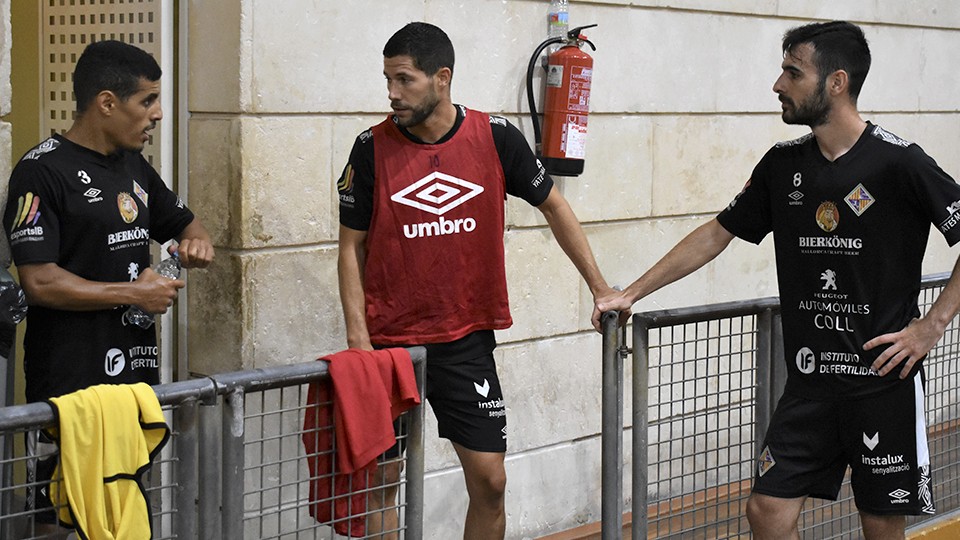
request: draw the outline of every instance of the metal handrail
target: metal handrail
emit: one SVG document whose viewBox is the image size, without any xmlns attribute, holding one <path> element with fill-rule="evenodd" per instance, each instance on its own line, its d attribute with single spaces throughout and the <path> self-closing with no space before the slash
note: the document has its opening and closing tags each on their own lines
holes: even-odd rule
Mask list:
<svg viewBox="0 0 960 540">
<path fill-rule="evenodd" d="M 758 432 L 764 432 L 785 381 L 786 373 L 783 357 L 779 296 L 756 299 L 642 312 L 632 315 L 633 337 L 632 351 L 617 341 L 617 312 L 603 312 L 601 319 L 603 338 L 602 356 L 603 368 L 602 423 L 602 513 L 601 536 L 604 540 L 619 538 L 622 528 L 623 502 L 622 486 L 623 460 L 622 447 L 623 423 L 623 389 L 622 358 L 624 351 L 633 352 L 633 389 L 648 388 L 648 359 L 649 333 L 651 329 L 697 323 L 726 318 L 757 316 L 757 328 L 764 328 L 758 337 L 756 387 L 757 406 L 755 424 Z M 647 511 L 648 411 L 647 392 L 632 391 L 632 458 L 635 464 L 632 473 L 632 539 L 646 539 L 648 535 Z M 943 287 L 952 275 L 948 272 L 923 276 L 920 289 Z"/>
<path fill-rule="evenodd" d="M 653 310 L 634 314 L 632 318 L 634 322 L 641 320 L 646 321 L 646 327 L 650 329 L 674 325 L 698 322 L 719 318 L 735 317 L 753 314 L 769 309 L 779 312 L 780 306 L 779 297 L 774 296 L 748 300 L 657 310 Z M 921 288 L 928 288 L 945 285 L 951 276 L 949 272 L 931 274 L 923 276 L 921 280 Z"/>
<path fill-rule="evenodd" d="M 765 297 L 757 299 L 677 308 L 643 312 L 634 314 L 632 318 L 635 325 L 639 321 L 643 321 L 646 328 L 650 329 L 682 324 L 707 321 L 714 319 L 752 315 L 768 309 L 779 311 L 780 306 L 779 297 Z"/>
<path fill-rule="evenodd" d="M 319 361 L 230 372 L 190 380 L 161 384 L 152 386 L 162 407 L 177 405 L 191 399 L 207 401 L 219 395 L 224 395 L 240 387 L 249 392 L 260 391 L 308 383 L 326 376 L 329 372 L 328 363 Z M 52 425 L 56 419 L 53 410 L 49 404 L 44 401 L 25 404 L 0 407 L 3 413 L 0 417 L 0 431 L 12 430 L 20 428 L 25 425 Z M 416 366 L 425 360 L 425 348 L 412 346 L 409 350 L 414 365 Z"/>
<path fill-rule="evenodd" d="M 243 533 L 244 509 L 244 426 L 245 396 L 250 393 L 303 385 L 329 376 L 328 362 L 316 361 L 231 372 L 178 382 L 152 386 L 161 406 L 176 406 L 173 412 L 180 442 L 177 446 L 177 508 L 197 510 L 178 512 L 177 524 L 178 537 L 241 537 Z M 423 479 L 425 468 L 423 449 L 425 415 L 422 404 L 409 412 L 404 523 L 406 537 L 421 538 L 423 534 Z M 54 426 L 56 419 L 53 409 L 46 401 L 0 408 L 0 440 L 4 439 L 3 433 Z M 425 395 L 426 351 L 424 347 L 408 347 L 421 396 Z M 10 501 L 0 500 L 0 509 L 6 509 Z M 5 490 L 1 499 L 7 498 L 13 493 Z"/>
</svg>

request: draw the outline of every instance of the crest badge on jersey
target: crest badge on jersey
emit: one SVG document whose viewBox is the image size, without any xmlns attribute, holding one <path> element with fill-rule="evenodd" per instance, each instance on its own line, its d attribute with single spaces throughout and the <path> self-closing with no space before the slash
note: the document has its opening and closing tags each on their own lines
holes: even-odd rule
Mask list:
<svg viewBox="0 0 960 540">
<path fill-rule="evenodd" d="M 816 212 L 816 221 L 819 227 L 825 232 L 829 233 L 835 231 L 839 223 L 839 212 L 837 207 L 833 202 L 827 201 L 820 204 Z"/>
<path fill-rule="evenodd" d="M 117 200 L 119 212 L 124 222 L 129 224 L 134 222 L 137 219 L 139 211 L 137 203 L 129 193 L 122 192 L 117 195 Z"/>
<path fill-rule="evenodd" d="M 149 195 L 136 180 L 133 180 L 133 190 L 136 195 L 143 203 L 147 207 L 149 206 L 148 199 Z"/>
<path fill-rule="evenodd" d="M 875 201 L 875 199 L 864 187 L 861 182 L 846 196 L 845 200 L 847 204 L 859 218 Z"/>
<path fill-rule="evenodd" d="M 758 462 L 758 475 L 762 477 L 765 474 L 773 467 L 775 466 L 776 462 L 771 452 L 768 447 L 765 447 L 760 456 Z"/>
</svg>

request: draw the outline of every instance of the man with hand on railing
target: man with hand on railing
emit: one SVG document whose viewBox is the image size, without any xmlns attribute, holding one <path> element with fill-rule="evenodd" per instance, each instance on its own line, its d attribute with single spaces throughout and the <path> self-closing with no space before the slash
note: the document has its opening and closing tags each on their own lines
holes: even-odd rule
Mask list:
<svg viewBox="0 0 960 540">
<path fill-rule="evenodd" d="M 437 416 L 439 435 L 452 441 L 463 468 L 469 498 L 464 538 L 503 538 L 505 531 L 505 494 L 506 409 L 494 362 L 495 332 L 512 324 L 507 300 L 503 242 L 505 194 L 521 197 L 542 212 L 558 242 L 597 297 L 609 291 L 575 215 L 518 130 L 501 117 L 490 116 L 451 102 L 454 47 L 443 30 L 427 23 L 410 23 L 392 36 L 384 48 L 384 74 L 393 115 L 359 136 L 338 184 L 340 199 L 339 268 L 340 290 L 349 347 L 427 345 L 426 396 Z M 374 506 L 393 507 L 400 467 L 389 465 L 380 481 L 390 487 L 386 495 L 375 494 L 368 498 Z M 396 511 L 383 512 L 383 531 L 396 530 Z M 370 533 L 381 528 L 374 518 Z"/>
<path fill-rule="evenodd" d="M 598 329 L 601 312 L 629 309 L 640 298 L 697 270 L 721 253 L 735 236 L 757 244 L 772 231 L 775 245 L 788 376 L 785 391 L 769 424 L 746 512 L 756 539 L 799 538 L 797 519 L 807 496 L 836 500 L 848 464 L 852 469 L 852 484 L 865 538 L 904 538 L 905 516 L 934 513 L 923 406 L 923 360 L 960 309 L 960 285 L 957 268 L 929 312 L 921 318 L 918 307 L 922 260 L 931 223 L 937 227 L 951 246 L 960 241 L 960 187 L 921 148 L 861 118 L 856 101 L 870 65 L 870 51 L 860 27 L 839 21 L 805 25 L 790 30 L 784 35 L 782 72 L 773 87 L 781 103 L 784 122 L 809 126 L 813 132 L 799 139 L 776 144 L 759 162 L 741 193 L 714 219 L 696 229 L 625 290 L 599 299 L 592 319 Z"/>
<path fill-rule="evenodd" d="M 30 308 L 24 341 L 24 366 L 27 401 L 35 402 L 99 384 L 159 383 L 159 361 L 155 327 L 145 329 L 129 323 L 125 315 L 129 305 L 136 305 L 151 315 L 165 313 L 173 304 L 184 281 L 163 277 L 150 269 L 150 241 L 179 240 L 179 259 L 184 268 L 209 266 L 215 251 L 205 228 L 140 153 L 162 113 L 159 100 L 161 68 L 147 52 L 118 41 L 102 41 L 88 45 L 76 64 L 73 80 L 77 111 L 72 127 L 63 135 L 55 134 L 27 153 L 13 169 L 3 224 Z M 54 463 L 39 463 L 40 483 L 52 473 Z M 28 435 L 28 451 L 35 456 L 37 439 Z M 51 511 L 36 515 L 39 521 L 54 517 Z M 49 500 L 41 495 L 35 503 L 49 507 Z"/>
</svg>

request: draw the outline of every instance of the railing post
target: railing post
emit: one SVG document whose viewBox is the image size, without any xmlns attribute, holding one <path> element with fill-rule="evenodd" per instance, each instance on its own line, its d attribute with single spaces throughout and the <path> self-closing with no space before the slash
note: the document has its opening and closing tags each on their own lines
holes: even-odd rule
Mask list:
<svg viewBox="0 0 960 540">
<path fill-rule="evenodd" d="M 14 455 L 13 450 L 14 439 L 12 434 L 0 435 L 0 516 L 8 516 L 13 513 L 14 499 L 14 485 L 12 459 Z M 0 351 L 0 395 L 0 407 L 5 407 L 13 404 L 15 374 L 14 363 L 10 358 L 14 351 L 9 349 Z M 12 538 L 12 520 L 8 519 L 0 522 L 0 538 Z M 5 323 L 0 323 L 0 335 L 15 332 L 14 327 Z M 5 339 L 0 339 L 0 343 L 4 343 Z"/>
<path fill-rule="evenodd" d="M 648 435 L 649 385 L 649 328 L 647 319 L 634 315 L 633 320 L 633 362 L 632 413 L 633 417 L 632 456 L 632 539 L 637 540 L 646 540 L 648 532 L 648 489 L 648 454 L 649 450 Z"/>
<path fill-rule="evenodd" d="M 772 360 L 773 338 L 772 312 L 769 308 L 757 314 L 757 337 L 755 408 L 756 413 L 754 427 L 754 456 L 759 456 L 762 451 L 763 438 L 773 413 L 773 369 Z"/>
<path fill-rule="evenodd" d="M 221 511 L 222 529 L 222 538 L 243 538 L 244 459 L 244 406 L 245 396 L 243 387 L 235 387 L 223 396 L 224 409 L 222 419 L 222 507 Z"/>
<path fill-rule="evenodd" d="M 199 412 L 198 496 L 197 500 L 198 526 L 198 539 L 203 540 L 219 540 L 223 538 L 220 528 L 221 522 L 220 516 L 221 512 L 220 495 L 221 449 L 219 437 L 222 423 L 222 411 L 217 402 L 218 395 L 214 394 L 210 404 L 204 402 Z"/>
<path fill-rule="evenodd" d="M 778 310 L 771 315 L 771 347 L 772 383 L 771 402 L 774 408 L 782 395 L 786 383 L 787 375 L 787 371 L 786 364 L 784 360 L 784 351 L 781 312 Z"/>
<path fill-rule="evenodd" d="M 601 486 L 602 495 L 601 508 L 601 536 L 603 540 L 616 540 L 622 537 L 623 493 L 623 377 L 622 361 L 618 348 L 618 312 L 605 312 L 601 318 L 602 330 L 602 381 Z"/>
<path fill-rule="evenodd" d="M 405 538 L 416 539 L 423 538 L 424 479 L 425 469 L 424 446 L 424 432 L 426 365 L 425 349 L 421 347 L 415 347 L 410 349 L 411 356 L 414 362 L 414 370 L 418 388 L 421 398 L 421 403 L 409 412 L 410 417 L 407 454 L 406 491 L 406 506 L 404 514 Z"/>
<path fill-rule="evenodd" d="M 178 489 L 176 493 L 176 506 L 177 514 L 172 523 L 176 538 L 198 538 L 197 523 L 198 477 L 198 419 L 199 401 L 191 399 L 183 402 L 175 409 L 173 418 L 174 424 L 173 428 L 177 433 L 175 441 L 176 473 L 175 473 Z"/>
<path fill-rule="evenodd" d="M 782 393 L 786 378 L 786 371 L 784 360 L 782 330 L 779 311 L 772 309 L 766 309 L 757 314 L 757 331 L 758 337 L 756 363 L 756 378 L 754 451 L 756 456 L 760 456 L 765 435 L 777 403 Z"/>
<path fill-rule="evenodd" d="M 13 433 L 8 433 L 0 436 L 0 517 L 5 516 L 9 516 L 13 513 L 14 501 L 14 494 L 15 482 L 13 476 Z M 15 538 L 13 531 L 14 527 L 13 519 L 0 519 L 0 538 Z"/>
</svg>

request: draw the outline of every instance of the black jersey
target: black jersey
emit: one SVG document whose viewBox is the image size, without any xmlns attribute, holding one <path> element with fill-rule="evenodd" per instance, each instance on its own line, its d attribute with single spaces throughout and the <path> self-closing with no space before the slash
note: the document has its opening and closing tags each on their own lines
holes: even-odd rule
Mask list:
<svg viewBox="0 0 960 540">
<path fill-rule="evenodd" d="M 53 263 L 82 278 L 100 282 L 133 281 L 150 264 L 149 239 L 163 243 L 177 236 L 194 218 L 177 195 L 170 191 L 139 152 L 121 152 L 107 157 L 55 134 L 26 154 L 13 170 L 3 224 L 17 265 Z M 126 307 L 95 311 L 66 311 L 30 305 L 24 343 L 27 400 L 36 401 L 102 383 L 160 382 L 155 329 L 144 330 L 125 321 Z"/>
<path fill-rule="evenodd" d="M 553 181 L 531 150 L 525 139 L 518 129 L 503 118 L 491 115 L 490 123 L 495 145 L 505 177 L 506 193 L 523 199 L 536 207 L 545 200 L 553 185 Z M 371 130 L 367 130 L 357 137 L 346 165 L 338 182 L 340 205 L 340 223 L 348 228 L 364 231 L 368 230 L 372 214 L 375 159 Z M 454 127 L 435 144 L 443 143 L 455 135 L 467 113 L 467 108 L 456 104 L 457 116 Z M 412 141 L 425 144 L 405 129 L 400 127 L 401 132 Z"/>
<path fill-rule="evenodd" d="M 882 391 L 900 382 L 898 368 L 881 379 L 870 367 L 884 347 L 864 352 L 862 344 L 879 335 L 900 331 L 919 315 L 918 302 L 921 277 L 921 266 L 931 224 L 935 224 L 951 246 L 960 240 L 960 187 L 919 147 L 869 123 L 859 140 L 848 152 L 831 163 L 822 155 L 813 134 L 774 146 L 760 161 L 746 187 L 717 219 L 730 233 L 756 244 L 773 231 L 782 314 L 785 354 L 788 370 L 787 392 L 811 399 L 829 399 L 859 397 Z"/>
</svg>

